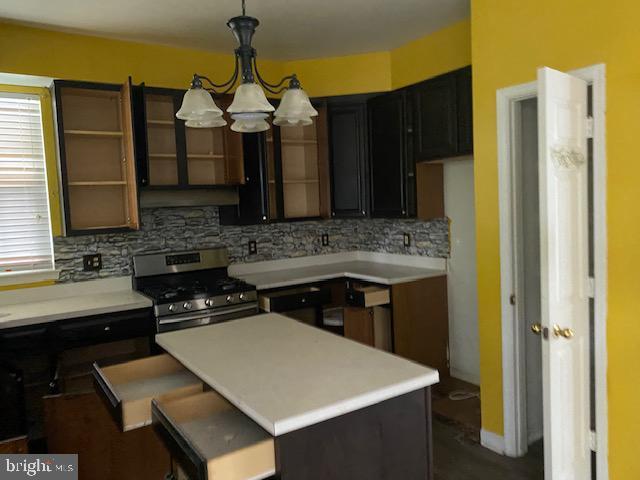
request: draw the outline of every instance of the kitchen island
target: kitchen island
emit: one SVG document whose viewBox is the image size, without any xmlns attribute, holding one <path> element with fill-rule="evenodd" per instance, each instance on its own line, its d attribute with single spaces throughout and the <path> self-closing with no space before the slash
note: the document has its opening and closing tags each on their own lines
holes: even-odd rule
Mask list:
<svg viewBox="0 0 640 480">
<path fill-rule="evenodd" d="M 437 371 L 315 328 L 277 314 L 263 314 L 214 325 L 156 335 L 157 344 L 227 401 L 258 430 L 247 436 L 273 442 L 271 447 L 264 443 L 247 449 L 247 459 L 269 456 L 273 447 L 273 467 L 265 467 L 265 472 L 253 471 L 250 478 L 265 478 L 272 475 L 284 480 L 328 479 L 341 480 L 406 480 L 431 478 L 431 434 L 430 387 L 440 379 Z M 185 409 L 176 409 L 180 402 L 191 411 L 198 410 L 206 399 L 197 404 L 186 399 L 165 408 L 156 400 L 153 405 L 154 423 L 171 452 L 190 477 L 208 478 L 207 469 L 215 468 L 204 449 L 170 413 L 184 417 Z M 228 478 L 246 478 L 241 475 Z"/>
</svg>

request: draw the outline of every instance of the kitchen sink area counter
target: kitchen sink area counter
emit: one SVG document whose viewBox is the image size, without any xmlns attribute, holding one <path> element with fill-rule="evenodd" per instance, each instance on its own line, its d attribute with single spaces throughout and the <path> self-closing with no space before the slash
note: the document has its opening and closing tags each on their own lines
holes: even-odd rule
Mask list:
<svg viewBox="0 0 640 480">
<path fill-rule="evenodd" d="M 287 259 L 234 265 L 229 268 L 230 274 L 256 286 L 257 290 L 264 290 L 346 277 L 354 279 L 386 285 L 392 285 L 446 275 L 446 259 L 405 255 L 358 251 Z"/>
<path fill-rule="evenodd" d="M 130 277 L 117 277 L 89 281 L 0 292 L 0 329 L 28 326 L 68 319 L 147 308 L 151 307 L 152 303 L 148 298 L 132 290 Z"/>
</svg>

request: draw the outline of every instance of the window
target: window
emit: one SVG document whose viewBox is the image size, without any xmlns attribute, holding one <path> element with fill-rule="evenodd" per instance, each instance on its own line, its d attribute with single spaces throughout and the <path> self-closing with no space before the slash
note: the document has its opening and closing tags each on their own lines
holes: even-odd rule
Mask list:
<svg viewBox="0 0 640 480">
<path fill-rule="evenodd" d="M 40 99 L 37 95 L 0 92 L 0 275 L 12 272 L 21 272 L 50 270 L 54 269 L 53 245 L 50 216 Z"/>
</svg>

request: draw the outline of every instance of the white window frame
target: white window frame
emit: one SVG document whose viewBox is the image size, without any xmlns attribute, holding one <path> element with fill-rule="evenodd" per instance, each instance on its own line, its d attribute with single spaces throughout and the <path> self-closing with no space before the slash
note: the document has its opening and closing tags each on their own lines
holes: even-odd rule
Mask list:
<svg viewBox="0 0 640 480">
<path fill-rule="evenodd" d="M 45 99 L 41 96 L 34 93 L 27 93 L 4 91 L 0 91 L 0 98 L 19 98 L 37 100 L 39 104 L 40 116 L 40 120 L 42 131 L 42 141 L 43 161 L 45 180 L 45 196 L 47 203 L 47 219 L 49 238 L 50 240 L 49 247 L 51 254 L 51 268 L 10 272 L 0 272 L 0 287 L 11 286 L 46 281 L 57 280 L 59 276 L 59 272 L 55 267 L 55 261 L 52 226 L 51 211 L 51 202 L 48 179 L 48 162 L 46 149 L 45 145 L 46 141 L 44 137 L 45 133 L 42 103 Z"/>
</svg>

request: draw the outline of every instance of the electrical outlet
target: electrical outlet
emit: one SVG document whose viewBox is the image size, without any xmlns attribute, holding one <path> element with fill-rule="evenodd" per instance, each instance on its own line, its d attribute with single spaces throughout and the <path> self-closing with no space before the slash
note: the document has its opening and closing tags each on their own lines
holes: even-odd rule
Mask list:
<svg viewBox="0 0 640 480">
<path fill-rule="evenodd" d="M 257 245 L 255 240 L 252 240 L 248 242 L 248 246 L 249 254 L 252 255 L 257 254 Z"/>
<path fill-rule="evenodd" d="M 327 233 L 323 233 L 321 237 L 322 246 L 328 246 L 329 244 L 329 236 Z"/>
<path fill-rule="evenodd" d="M 411 235 L 408 233 L 404 233 L 403 235 L 403 239 L 404 247 L 410 247 L 411 245 Z"/>
<path fill-rule="evenodd" d="M 102 267 L 102 263 L 101 254 L 97 254 L 83 255 L 83 271 L 99 271 Z"/>
</svg>

